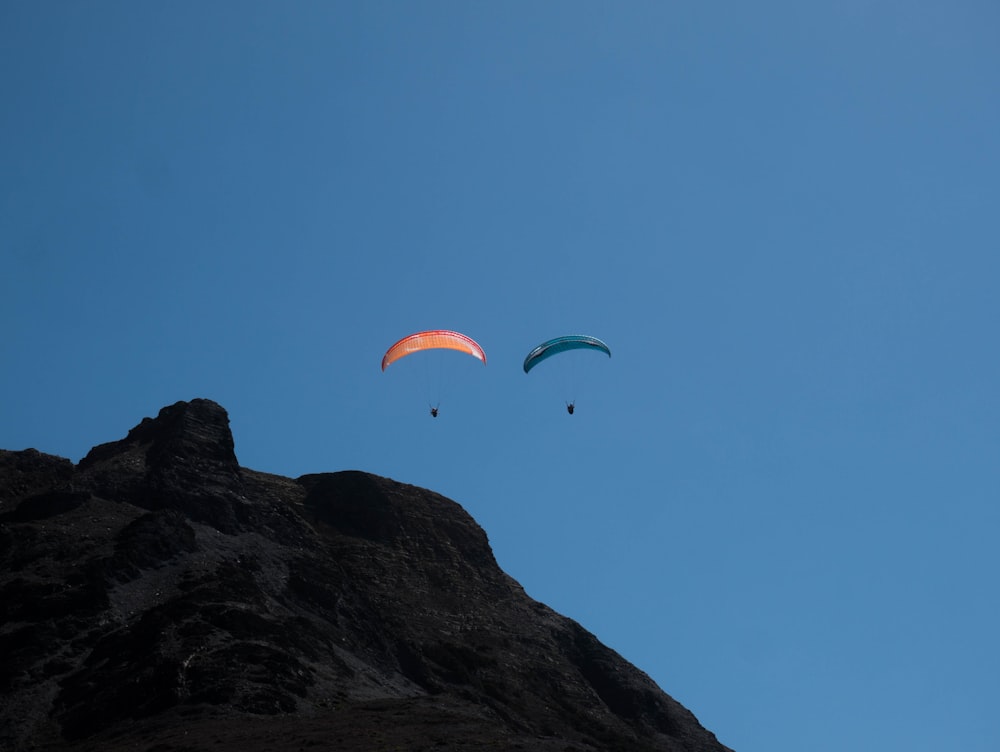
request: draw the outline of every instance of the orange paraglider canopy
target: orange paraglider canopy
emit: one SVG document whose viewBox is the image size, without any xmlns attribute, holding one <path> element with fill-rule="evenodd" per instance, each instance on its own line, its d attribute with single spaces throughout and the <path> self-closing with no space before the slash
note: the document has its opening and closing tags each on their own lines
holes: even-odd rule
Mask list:
<svg viewBox="0 0 1000 752">
<path fill-rule="evenodd" d="M 466 353 L 486 363 L 486 356 L 481 346 L 471 338 L 458 332 L 447 330 L 428 330 L 415 333 L 403 338 L 390 347 L 383 357 L 381 367 L 383 371 L 392 363 L 412 353 L 429 349 L 451 349 Z"/>
</svg>

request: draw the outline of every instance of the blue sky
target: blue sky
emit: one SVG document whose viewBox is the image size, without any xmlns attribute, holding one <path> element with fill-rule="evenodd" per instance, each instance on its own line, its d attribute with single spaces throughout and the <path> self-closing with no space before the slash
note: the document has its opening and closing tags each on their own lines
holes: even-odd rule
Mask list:
<svg viewBox="0 0 1000 752">
<path fill-rule="evenodd" d="M 881 750 L 992 752 L 998 748 L 1000 460 L 1000 294 L 1000 8 L 993 2 L 570 2 L 240 2 L 8 2 L 0 5 L 0 448 L 36 448 L 75 460 L 176 400 L 208 396 L 227 407 L 242 465 L 285 475 L 358 468 L 436 490 L 460 502 L 486 529 L 499 562 L 533 596 L 581 623 L 645 671 L 738 752 Z M 490 362 L 451 357 L 432 386 L 415 355 L 380 373 L 381 354 L 398 338 L 423 328 L 456 328 L 482 343 Z M 614 357 L 580 360 L 576 415 L 566 415 L 555 359 L 525 376 L 521 360 L 542 339 L 583 332 L 607 341 Z M 430 389 L 441 389 L 441 417 L 427 416 Z"/>
</svg>

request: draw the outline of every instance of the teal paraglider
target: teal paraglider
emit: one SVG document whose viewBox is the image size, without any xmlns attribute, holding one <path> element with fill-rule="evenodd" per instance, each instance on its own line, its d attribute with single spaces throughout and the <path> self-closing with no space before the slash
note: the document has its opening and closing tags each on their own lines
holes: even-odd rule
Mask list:
<svg viewBox="0 0 1000 752">
<path fill-rule="evenodd" d="M 525 359 L 523 369 L 526 374 L 540 362 L 556 354 L 570 350 L 579 349 L 594 349 L 606 353 L 610 358 L 611 354 L 609 347 L 602 340 L 586 335 L 569 335 L 548 340 L 531 350 Z"/>
<path fill-rule="evenodd" d="M 526 374 L 540 362 L 554 355 L 572 350 L 594 350 L 611 356 L 610 348 L 602 341 L 589 335 L 570 335 L 549 340 L 532 349 L 524 360 L 523 369 Z M 575 401 L 571 399 L 566 402 L 567 412 L 572 416 L 575 411 Z"/>
</svg>

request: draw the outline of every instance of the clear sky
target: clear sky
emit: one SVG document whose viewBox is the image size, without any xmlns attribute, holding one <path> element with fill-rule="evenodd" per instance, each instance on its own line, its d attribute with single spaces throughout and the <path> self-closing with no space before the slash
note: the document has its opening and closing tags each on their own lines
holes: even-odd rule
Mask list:
<svg viewBox="0 0 1000 752">
<path fill-rule="evenodd" d="M 993 0 L 546 2 L 26 2 L 7 0 L 0 10 L 0 448 L 35 448 L 75 460 L 176 400 L 210 397 L 228 409 L 241 464 L 284 475 L 358 468 L 438 491 L 462 504 L 487 531 L 499 563 L 536 598 L 575 619 L 646 672 L 737 752 L 880 750 L 994 752 L 1000 748 L 1000 509 L 1000 212 L 1000 6 Z M 456 354 L 433 380 L 442 415 L 428 416 L 430 380 L 415 354 L 381 373 L 381 354 L 400 337 L 427 327 L 462 330 L 486 348 L 488 366 Z M 577 332 L 601 337 L 614 355 L 580 359 L 581 392 L 562 395 L 555 358 L 525 376 L 522 359 L 541 340 Z"/>
</svg>

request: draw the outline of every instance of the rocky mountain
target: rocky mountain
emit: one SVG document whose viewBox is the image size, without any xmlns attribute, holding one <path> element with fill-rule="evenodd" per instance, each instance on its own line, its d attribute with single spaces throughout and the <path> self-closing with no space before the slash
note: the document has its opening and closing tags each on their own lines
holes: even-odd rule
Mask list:
<svg viewBox="0 0 1000 752">
<path fill-rule="evenodd" d="M 477 750 L 726 752 L 693 715 L 581 626 L 531 598 L 497 565 L 483 530 L 458 504 L 431 491 L 354 470 L 289 479 L 239 466 L 225 409 L 205 399 L 169 405 L 115 442 L 97 446 L 79 463 L 33 451 L 0 451 L 0 750 L 143 750 L 154 752 L 289 750 Z"/>
</svg>

